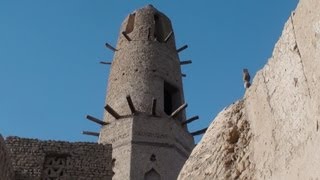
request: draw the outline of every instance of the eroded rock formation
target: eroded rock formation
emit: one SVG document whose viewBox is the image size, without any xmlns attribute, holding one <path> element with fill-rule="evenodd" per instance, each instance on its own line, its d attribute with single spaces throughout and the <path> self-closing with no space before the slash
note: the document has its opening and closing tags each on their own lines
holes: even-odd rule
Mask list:
<svg viewBox="0 0 320 180">
<path fill-rule="evenodd" d="M 248 171 L 250 167 L 248 144 L 251 139 L 251 134 L 250 129 L 245 112 L 245 105 L 243 100 L 241 100 L 232 105 L 221 112 L 210 126 L 200 143 L 195 148 L 180 174 L 180 179 L 230 179 L 230 178 L 234 179 L 240 177 L 248 177 L 247 173 L 243 173 L 244 171 Z"/>
<path fill-rule="evenodd" d="M 216 117 L 201 141 L 194 150 L 179 175 L 179 179 L 292 179 L 313 179 L 320 178 L 320 155 L 319 151 L 320 143 L 320 29 L 320 0 L 301 0 L 295 12 L 289 17 L 282 34 L 274 49 L 272 56 L 262 70 L 257 73 L 250 88 L 246 92 L 244 98 L 225 109 Z"/>
</svg>

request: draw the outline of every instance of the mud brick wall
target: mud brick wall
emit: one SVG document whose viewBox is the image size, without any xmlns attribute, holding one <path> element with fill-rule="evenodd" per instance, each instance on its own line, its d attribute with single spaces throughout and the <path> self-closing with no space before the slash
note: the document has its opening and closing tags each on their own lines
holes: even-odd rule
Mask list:
<svg viewBox="0 0 320 180">
<path fill-rule="evenodd" d="M 8 152 L 3 138 L 0 133 L 0 180 L 13 180 L 14 178 L 14 173 L 10 158 Z"/>
<path fill-rule="evenodd" d="M 72 142 L 54 141 L 42 141 L 35 139 L 30 139 L 15 137 L 8 137 L 5 141 L 8 151 L 9 149 L 16 180 L 37 180 L 51 178 L 57 178 L 69 180 L 111 180 L 113 173 L 111 165 L 112 157 L 112 149 L 111 145 L 103 145 L 95 143 L 80 142 L 70 143 Z"/>
</svg>

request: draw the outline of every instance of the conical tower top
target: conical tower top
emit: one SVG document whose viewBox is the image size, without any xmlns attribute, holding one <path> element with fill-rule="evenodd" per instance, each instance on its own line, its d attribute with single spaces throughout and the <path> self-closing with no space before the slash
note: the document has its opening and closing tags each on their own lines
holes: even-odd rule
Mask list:
<svg viewBox="0 0 320 180">
<path fill-rule="evenodd" d="M 148 8 L 158 10 L 151 4 L 149 4 L 144 7 L 144 8 Z"/>
</svg>

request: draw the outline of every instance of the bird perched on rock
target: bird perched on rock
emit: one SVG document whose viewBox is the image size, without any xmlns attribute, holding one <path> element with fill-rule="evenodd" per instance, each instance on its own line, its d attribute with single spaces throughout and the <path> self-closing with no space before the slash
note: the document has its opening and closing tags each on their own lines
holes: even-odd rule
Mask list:
<svg viewBox="0 0 320 180">
<path fill-rule="evenodd" d="M 250 79 L 250 75 L 248 69 L 243 69 L 243 74 L 244 88 L 246 88 L 246 89 L 250 87 L 251 86 Z"/>
</svg>

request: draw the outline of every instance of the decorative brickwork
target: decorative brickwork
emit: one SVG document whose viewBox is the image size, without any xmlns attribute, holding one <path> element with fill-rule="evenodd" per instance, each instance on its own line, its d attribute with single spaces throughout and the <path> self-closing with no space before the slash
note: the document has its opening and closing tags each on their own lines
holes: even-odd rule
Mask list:
<svg viewBox="0 0 320 180">
<path fill-rule="evenodd" d="M 66 178 L 67 160 L 67 156 L 59 155 L 47 155 L 45 159 L 43 171 L 42 176 L 43 179 L 49 179 L 47 180 L 56 179 L 61 179 Z"/>
<path fill-rule="evenodd" d="M 111 165 L 112 157 L 112 149 L 111 145 L 103 145 L 95 143 L 76 142 L 74 143 L 59 141 L 42 141 L 35 139 L 30 139 L 15 137 L 8 137 L 5 142 L 8 149 L 9 149 L 15 174 L 17 180 L 55 180 L 59 179 L 72 180 L 111 180 L 113 174 Z"/>
</svg>

